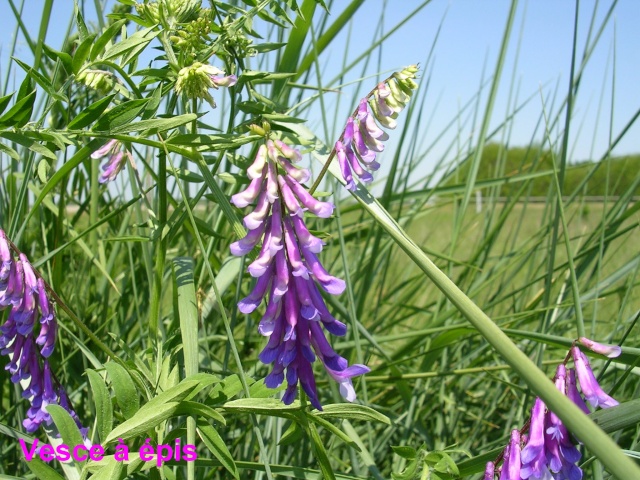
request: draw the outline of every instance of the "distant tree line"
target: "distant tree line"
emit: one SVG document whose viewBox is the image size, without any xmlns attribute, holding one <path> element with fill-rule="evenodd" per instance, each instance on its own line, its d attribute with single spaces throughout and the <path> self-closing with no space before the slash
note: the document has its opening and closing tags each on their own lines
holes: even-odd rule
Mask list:
<svg viewBox="0 0 640 480">
<path fill-rule="evenodd" d="M 591 173 L 590 177 L 583 187 L 581 194 L 588 196 L 619 196 L 634 188 L 633 196 L 640 196 L 638 177 L 640 170 L 640 153 L 622 156 L 611 157 L 600 162 L 585 161 L 568 164 L 565 172 L 564 189 L 566 194 L 572 193 Z M 533 145 L 526 147 L 508 147 L 494 142 L 485 146 L 478 172 L 477 181 L 503 177 L 518 176 L 530 173 L 552 171 L 553 167 L 551 152 L 538 145 Z M 546 196 L 554 182 L 552 174 L 532 179 L 527 193 L 531 196 Z M 445 183 L 449 185 L 464 182 L 470 167 L 470 161 L 461 164 Z M 522 182 L 500 186 L 499 196 L 512 196 L 522 186 Z M 556 156 L 556 169 L 559 160 Z"/>
</svg>

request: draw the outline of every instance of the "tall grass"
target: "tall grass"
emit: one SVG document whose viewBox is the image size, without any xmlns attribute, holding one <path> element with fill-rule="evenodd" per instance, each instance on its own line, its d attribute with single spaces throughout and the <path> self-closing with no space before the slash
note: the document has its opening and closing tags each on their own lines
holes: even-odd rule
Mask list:
<svg viewBox="0 0 640 480">
<path fill-rule="evenodd" d="M 235 305 L 252 288 L 245 261 L 231 256 L 228 245 L 244 234 L 240 212 L 227 201 L 246 182 L 242 170 L 255 154 L 257 140 L 245 127 L 264 119 L 288 138 L 304 145 L 313 172 L 319 172 L 346 119 L 338 117 L 336 91 L 350 112 L 379 76 L 399 65 L 380 65 L 379 53 L 389 35 L 404 25 L 377 24 L 377 41 L 369 47 L 354 41 L 351 17 L 369 2 L 327 2 L 331 17 L 316 0 L 300 1 L 297 10 L 281 10 L 279 2 L 211 2 L 213 23 L 231 19 L 219 33 L 236 32 L 211 61 L 227 70 L 274 72 L 272 76 L 246 75 L 240 87 L 213 91 L 218 109 L 200 118 L 190 114 L 211 110 L 207 104 L 176 96 L 166 63 L 184 61 L 167 32 L 154 24 L 145 36 L 120 5 L 81 1 L 71 21 L 73 33 L 63 45 L 44 45 L 54 2 L 46 0 L 37 34 L 23 27 L 24 8 L 9 0 L 17 31 L 29 48 L 29 58 L 9 63 L 2 90 L 8 94 L 26 78 L 4 111 L 37 90 L 23 121 L 0 120 L 0 225 L 58 293 L 61 331 L 52 365 L 94 443 L 114 445 L 122 437 L 135 452 L 148 436 L 160 445 L 179 439 L 198 446 L 198 461 L 164 464 L 108 460 L 84 465 L 25 462 L 18 441 L 34 442 L 20 427 L 28 405 L 5 371 L 0 369 L 0 478 L 277 478 L 400 478 L 412 459 L 401 446 L 415 449 L 427 475 L 435 459 L 452 459 L 454 466 L 430 471 L 432 478 L 474 478 L 508 441 L 510 431 L 525 424 L 535 397 L 540 395 L 583 443 L 585 478 L 636 478 L 639 438 L 638 395 L 640 268 L 637 171 L 622 193 L 588 204 L 589 182 L 634 124 L 640 109 L 621 125 L 602 119 L 611 133 L 609 149 L 586 170 L 579 185 L 568 189 L 563 181 L 571 167 L 571 137 L 582 121 L 573 109 L 590 56 L 613 17 L 593 18 L 583 50 L 574 37 L 572 75 L 554 91 L 518 92 L 514 73 L 503 70 L 507 52 L 518 51 L 517 1 L 506 18 L 499 58 L 445 125 L 432 125 L 426 107 L 438 37 L 421 63 L 420 86 L 382 159 L 386 165 L 373 186 L 346 196 L 333 162 L 319 189 L 337 204 L 334 218 L 311 223 L 327 243 L 321 259 L 330 272 L 348 281 L 345 295 L 325 298 L 333 312 L 350 327 L 348 336 L 333 346 L 352 363 L 366 363 L 373 371 L 355 382 L 358 399 L 355 406 L 343 404 L 336 384 L 317 374 L 324 414 L 310 410 L 304 400 L 285 407 L 262 382 L 269 369 L 256 358 L 265 341 L 257 332 L 258 314 L 242 315 Z M 623 346 L 623 356 L 612 361 L 591 358 L 599 380 L 624 405 L 591 415 L 600 427 L 585 417 L 547 381 L 575 338 L 583 336 Z M 150 99 L 127 118 L 105 119 L 99 103 L 106 96 L 77 81 L 81 67 L 88 64 L 118 76 L 108 105 Z M 113 137 L 131 146 L 137 169 L 130 165 L 107 188 L 98 184 L 99 164 L 88 155 Z M 513 125 L 525 105 L 538 105 L 538 126 L 516 170 L 507 161 Z M 477 177 L 488 142 L 501 146 L 489 176 Z M 346 48 L 362 52 L 353 63 L 335 56 L 336 42 L 347 32 Z M 242 38 L 254 28 L 263 38 L 253 37 L 256 56 L 241 56 Z M 509 111 L 494 110 L 496 93 L 509 91 Z M 78 432 L 54 416 L 65 443 Z M 424 126 L 440 130 L 433 143 L 423 141 Z M 340 75 L 326 75 L 327 62 L 340 63 Z M 530 193 L 542 180 L 547 186 L 544 199 Z M 622 180 L 607 170 L 608 193 Z M 447 152 L 430 168 L 434 150 Z M 430 8 L 424 1 L 409 16 Z"/>
</svg>

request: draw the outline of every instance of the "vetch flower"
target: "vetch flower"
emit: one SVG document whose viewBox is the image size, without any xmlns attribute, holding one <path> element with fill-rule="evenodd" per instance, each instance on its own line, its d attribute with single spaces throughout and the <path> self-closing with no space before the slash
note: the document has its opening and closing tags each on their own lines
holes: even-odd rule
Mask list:
<svg viewBox="0 0 640 480">
<path fill-rule="evenodd" d="M 100 167 L 103 171 L 100 176 L 99 181 L 100 183 L 104 183 L 115 180 L 118 174 L 124 167 L 127 160 L 135 167 L 131 153 L 126 149 L 122 149 L 122 143 L 112 139 L 102 147 L 94 152 L 91 156 L 92 159 L 99 159 L 108 155 L 108 161 Z"/>
<path fill-rule="evenodd" d="M 302 184 L 310 178 L 309 170 L 293 165 L 301 159 L 300 151 L 279 140 L 267 140 L 266 144 L 260 146 L 253 163 L 247 170 L 247 176 L 252 180 L 246 189 L 232 196 L 231 201 L 240 208 L 255 202 L 255 209 L 244 217 L 244 223 L 249 231 L 246 236 L 230 245 L 233 255 L 246 255 L 262 241 L 258 256 L 248 267 L 248 272 L 258 280 L 250 294 L 239 302 L 238 307 L 242 313 L 252 313 L 266 296 L 266 308 L 257 330 L 269 339 L 259 355 L 261 362 L 274 365 L 264 381 L 269 388 L 276 388 L 286 380 L 287 387 L 282 399 L 286 405 L 294 401 L 299 383 L 315 408 L 322 409 L 317 392 L 312 365 L 318 358 L 329 374 L 340 386 L 340 393 L 347 401 L 355 401 L 356 395 L 351 378 L 370 372 L 369 368 L 363 365 L 348 365 L 347 360 L 336 353 L 325 336 L 324 330 L 339 336 L 346 335 L 346 326 L 330 315 L 319 289 L 333 295 L 340 295 L 346 287 L 344 281 L 329 274 L 316 255 L 322 251 L 323 242 L 309 232 L 304 220 L 305 211 L 322 218 L 328 218 L 333 212 L 333 204 L 315 199 Z"/>
<path fill-rule="evenodd" d="M 594 352 L 608 357 L 613 358 L 620 356 L 622 352 L 621 346 L 603 344 L 596 342 L 585 337 L 580 337 L 578 340 L 579 343 Z"/>
<path fill-rule="evenodd" d="M 501 470 L 500 480 L 520 480 L 521 476 L 521 460 L 520 437 L 520 432 L 515 428 L 511 433 L 510 442 L 504 453 L 504 458 Z"/>
<path fill-rule="evenodd" d="M 9 356 L 9 363 L 4 367 L 11 375 L 11 381 L 16 384 L 23 382 L 26 386 L 22 394 L 31 403 L 22 425 L 28 433 L 33 434 L 41 425 L 52 426 L 52 420 L 45 407 L 51 404 L 57 404 L 66 409 L 86 436 L 87 429 L 83 428 L 76 414 L 71 407 L 63 387 L 59 385 L 52 373 L 47 357 L 51 355 L 55 346 L 57 327 L 56 317 L 43 279 L 37 276 L 26 255 L 19 253 L 17 262 L 13 255 L 11 247 L 4 231 L 0 230 L 0 260 L 4 268 L 0 277 L 0 309 L 11 308 L 4 324 L 0 326 L 0 354 Z M 41 325 L 37 332 L 36 324 Z M 39 351 L 37 345 L 42 346 Z M 39 322 L 34 321 L 39 317 Z"/>
<path fill-rule="evenodd" d="M 229 87 L 235 85 L 238 78 L 234 75 L 225 76 L 225 72 L 211 65 L 195 62 L 191 65 L 183 68 L 179 71 L 175 87 L 176 94 L 185 94 L 186 98 L 193 99 L 202 98 L 208 102 L 212 108 L 216 107 L 215 101 L 209 92 L 210 88 Z"/>
<path fill-rule="evenodd" d="M 607 408 L 615 406 L 620 403 L 603 391 L 596 379 L 590 366 L 589 362 L 586 357 L 577 346 L 573 346 L 571 351 L 581 391 L 584 395 L 589 403 L 596 409 L 599 405 L 603 408 Z"/>
<path fill-rule="evenodd" d="M 547 466 L 547 462 L 545 448 L 545 415 L 546 407 L 544 403 L 540 398 L 536 398 L 534 405 L 532 409 L 529 430 L 529 439 L 521 453 L 521 460 L 522 464 L 520 476 L 525 480 L 530 478 L 539 479 L 546 479 L 551 478 Z"/>
<path fill-rule="evenodd" d="M 347 189 L 355 191 L 357 187 L 354 179 L 354 175 L 364 183 L 370 183 L 373 179 L 371 172 L 378 170 L 380 165 L 376 160 L 376 155 L 384 150 L 384 142 L 389 138 L 387 133 L 382 130 L 378 124 L 386 128 L 392 129 L 396 128 L 398 114 L 404 109 L 418 85 L 414 81 L 418 69 L 417 65 L 412 65 L 393 75 L 376 86 L 365 98 L 361 99 L 357 109 L 348 119 L 345 127 L 334 148 L 342 176 L 346 183 Z"/>
</svg>

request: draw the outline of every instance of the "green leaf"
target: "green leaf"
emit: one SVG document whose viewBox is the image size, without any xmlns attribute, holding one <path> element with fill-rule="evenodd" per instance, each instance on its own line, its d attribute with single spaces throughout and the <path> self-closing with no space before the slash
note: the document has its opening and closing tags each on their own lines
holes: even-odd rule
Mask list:
<svg viewBox="0 0 640 480">
<path fill-rule="evenodd" d="M 96 415 L 97 430 L 100 440 L 104 441 L 113 427 L 113 409 L 111 401 L 111 397 L 103 379 L 97 372 L 91 369 L 86 370 L 94 400 Z"/>
<path fill-rule="evenodd" d="M 72 449 L 76 446 L 85 444 L 84 443 L 82 435 L 76 423 L 67 410 L 60 406 L 55 404 L 51 404 L 46 407 L 61 436 L 64 443 Z M 78 461 L 74 460 L 79 466 L 83 466 L 87 461 Z"/>
<path fill-rule="evenodd" d="M 62 64 L 67 73 L 73 73 L 72 58 L 68 53 L 58 51 L 52 48 L 45 44 L 43 44 L 43 51 L 48 57 L 54 61 L 59 60 Z"/>
<path fill-rule="evenodd" d="M 144 405 L 135 415 L 118 426 L 109 434 L 104 442 L 105 445 L 113 442 L 119 438 L 126 439 L 137 436 L 143 433 L 151 430 L 161 423 L 176 415 L 179 406 L 179 402 L 167 402 L 159 405 L 155 405 L 148 407 L 149 404 Z"/>
<path fill-rule="evenodd" d="M 290 405 L 285 405 L 279 400 L 271 398 L 264 398 L 258 399 L 248 398 L 244 398 L 224 403 L 223 408 L 231 413 L 245 413 L 264 414 L 274 416 L 279 416 L 287 418 L 291 418 L 293 414 L 300 411 L 300 406 L 298 402 L 295 402 Z"/>
<path fill-rule="evenodd" d="M 154 27 L 150 27 L 139 31 L 110 47 L 102 56 L 102 60 L 111 60 L 126 53 L 131 50 L 137 47 L 143 48 L 155 38 L 159 34 L 160 30 Z"/>
<path fill-rule="evenodd" d="M 2 114 L 10 102 L 11 98 L 13 97 L 14 93 L 1 97 L 0 98 L 0 114 Z"/>
<path fill-rule="evenodd" d="M 73 57 L 72 64 L 72 68 L 73 72 L 76 76 L 80 73 L 85 62 L 89 56 L 94 41 L 95 35 L 91 35 L 83 39 L 77 47 Z"/>
<path fill-rule="evenodd" d="M 335 476 L 323 442 L 322 441 L 315 426 L 312 423 L 307 425 L 308 433 L 312 441 L 312 445 L 315 455 L 325 479 L 330 480 L 335 480 Z"/>
<path fill-rule="evenodd" d="M 97 40 L 96 40 L 91 49 L 90 58 L 93 62 L 102 52 L 106 46 L 109 41 L 117 34 L 118 34 L 122 26 L 126 24 L 126 20 L 122 19 L 115 22 L 109 26 Z"/>
<path fill-rule="evenodd" d="M 403 458 L 408 460 L 412 460 L 416 458 L 417 454 L 416 450 L 414 448 L 406 446 L 391 446 L 394 453 Z"/>
<path fill-rule="evenodd" d="M 284 446 L 289 445 L 293 443 L 297 442 L 302 439 L 304 432 L 300 426 L 297 421 L 293 421 L 283 435 L 277 445 Z"/>
<path fill-rule="evenodd" d="M 342 403 L 323 406 L 323 411 L 314 411 L 313 414 L 321 417 L 347 419 L 351 419 L 367 421 L 374 421 L 383 423 L 388 425 L 392 425 L 390 419 L 384 415 L 367 406 L 349 403 Z"/>
<path fill-rule="evenodd" d="M 74 118 L 68 125 L 68 129 L 81 129 L 88 126 L 101 116 L 108 107 L 115 96 L 115 94 L 111 94 L 93 103 L 87 107 Z"/>
<path fill-rule="evenodd" d="M 21 158 L 19 154 L 12 148 L 0 142 L 0 152 L 2 152 L 8 155 L 12 158 L 16 160 L 20 160 Z"/>
<path fill-rule="evenodd" d="M 139 99 L 127 101 L 121 104 L 103 114 L 93 128 L 94 131 L 101 131 L 110 132 L 110 130 L 132 122 L 145 107 L 149 100 L 150 99 Z"/>
<path fill-rule="evenodd" d="M 57 100 L 65 103 L 69 103 L 69 99 L 64 95 L 57 92 L 49 80 L 40 73 L 32 68 L 28 65 L 16 58 L 12 57 L 12 60 L 16 62 L 25 72 L 53 98 Z"/>
<path fill-rule="evenodd" d="M 193 417 L 201 416 L 220 423 L 226 426 L 226 421 L 222 415 L 211 407 L 207 405 L 198 402 L 182 401 L 177 413 L 181 415 L 189 415 Z"/>
<path fill-rule="evenodd" d="M 89 36 L 89 32 L 85 22 L 78 4 L 77 0 L 74 0 L 76 23 L 81 39 L 85 39 Z"/>
<path fill-rule="evenodd" d="M 148 130 L 149 135 L 175 128 L 192 122 L 199 117 L 197 114 L 188 113 L 170 118 L 159 118 L 143 120 L 118 127 L 111 128 L 110 133 L 113 134 L 119 134 L 137 131 Z M 148 101 L 146 98 L 144 101 Z"/>
<path fill-rule="evenodd" d="M 349 446 L 357 451 L 361 451 L 360 447 L 345 433 L 336 426 L 321 417 L 311 414 L 307 414 L 307 418 L 318 425 L 323 427 L 338 437 Z"/>
<path fill-rule="evenodd" d="M 35 90 L 17 101 L 12 108 L 0 117 L 0 128 L 14 127 L 22 127 L 27 123 L 31 116 L 34 104 L 35 102 L 36 92 Z"/>
<path fill-rule="evenodd" d="M 104 365 L 111 379 L 113 391 L 115 392 L 116 400 L 125 418 L 129 419 L 133 417 L 140 407 L 139 395 L 134 382 L 129 373 L 123 366 L 114 362 L 109 362 Z"/>
<path fill-rule="evenodd" d="M 216 430 L 205 421 L 199 420 L 197 423 L 197 432 L 205 445 L 211 452 L 231 474 L 235 478 L 239 479 L 239 473 L 236 464 L 225 443 Z"/>
<path fill-rule="evenodd" d="M 124 463 L 120 461 L 117 461 L 112 457 L 106 460 L 106 464 L 90 477 L 91 480 L 119 480 L 123 478 L 125 473 L 124 467 Z"/>
<path fill-rule="evenodd" d="M 30 150 L 54 161 L 58 160 L 57 159 L 56 155 L 50 150 L 43 145 L 24 135 L 20 133 L 6 131 L 0 133 L 0 137 L 6 138 L 6 139 L 24 146 Z"/>
<path fill-rule="evenodd" d="M 35 475 L 38 480 L 65 480 L 65 478 L 49 465 L 38 458 L 34 457 L 30 462 L 26 462 L 27 466 L 31 472 Z"/>
<path fill-rule="evenodd" d="M 160 423 L 177 414 L 180 404 L 189 393 L 199 386 L 199 382 L 187 379 L 175 386 L 157 395 L 144 405 L 130 418 L 114 429 L 108 436 L 104 443 L 106 444 L 112 442 L 118 438 L 129 438 L 153 428 Z"/>
</svg>

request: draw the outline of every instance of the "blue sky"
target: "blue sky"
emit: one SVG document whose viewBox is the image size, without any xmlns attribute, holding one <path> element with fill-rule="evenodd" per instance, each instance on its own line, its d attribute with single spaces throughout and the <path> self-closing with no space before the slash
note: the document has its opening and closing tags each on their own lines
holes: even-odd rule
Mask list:
<svg viewBox="0 0 640 480">
<path fill-rule="evenodd" d="M 385 71 L 418 62 L 424 65 L 432 46 L 435 54 L 422 77 L 430 77 L 422 114 L 429 122 L 423 133 L 425 144 L 433 142 L 442 128 L 455 117 L 458 111 L 478 90 L 483 73 L 487 79 L 494 69 L 511 0 L 434 0 L 410 19 L 384 43 L 374 63 L 365 69 L 360 64 L 345 77 L 345 82 L 356 80 L 363 74 L 375 74 L 378 68 Z M 510 126 L 509 142 L 514 145 L 529 145 L 542 111 L 541 93 L 549 110 L 556 111 L 567 90 L 570 68 L 575 2 L 568 0 L 520 0 L 491 124 L 497 126 L 513 107 L 510 93 L 521 100 L 531 95 L 535 97 Z M 607 149 L 609 134 L 609 118 L 613 117 L 612 130 L 614 137 L 640 106 L 640 32 L 636 25 L 640 17 L 640 0 L 620 0 L 584 72 L 574 111 L 576 121 L 572 125 L 570 161 L 577 161 L 592 157 L 597 158 Z M 422 3 L 414 0 L 368 0 L 354 16 L 349 45 L 345 44 L 349 31 L 342 32 L 340 39 L 327 50 L 320 61 L 325 81 L 333 77 L 345 57 L 351 61 L 372 43 L 381 14 L 385 31 L 391 29 Z M 60 49 L 74 3 L 70 0 L 55 0 L 53 20 L 47 36 L 49 45 Z M 16 23 L 7 1 L 0 2 L 0 65 L 4 82 L 9 48 Z M 580 1 L 578 36 L 578 55 L 583 54 L 595 0 Z M 25 22 L 33 37 L 37 35 L 44 0 L 25 0 Z M 613 153 L 620 154 L 639 152 L 640 127 L 635 126 Z M 345 89 L 342 95 L 325 100 L 345 116 L 353 108 L 351 90 Z M 457 131 L 441 139 L 430 153 L 433 157 L 428 163 L 432 164 L 445 153 L 447 144 Z M 610 1 L 599 1 L 594 26 L 599 27 L 610 5 Z M 459 128 L 462 138 L 476 138 L 477 131 L 468 122 Z M 19 39 L 16 56 L 29 62 L 29 51 L 23 39 Z M 335 1 L 331 16 L 335 19 L 347 1 Z M 612 102 L 612 76 L 615 26 L 615 94 Z M 311 112 L 310 126 L 321 132 L 321 120 Z M 85 1 L 87 19 L 95 18 L 92 1 Z M 368 80 L 355 95 L 363 96 L 376 80 Z M 557 87 L 558 95 L 552 108 L 552 98 Z M 540 126 L 535 139 L 543 139 Z M 434 47 L 435 36 L 441 25 L 440 35 Z M 483 98 L 482 107 L 489 89 L 485 88 Z"/>
</svg>

